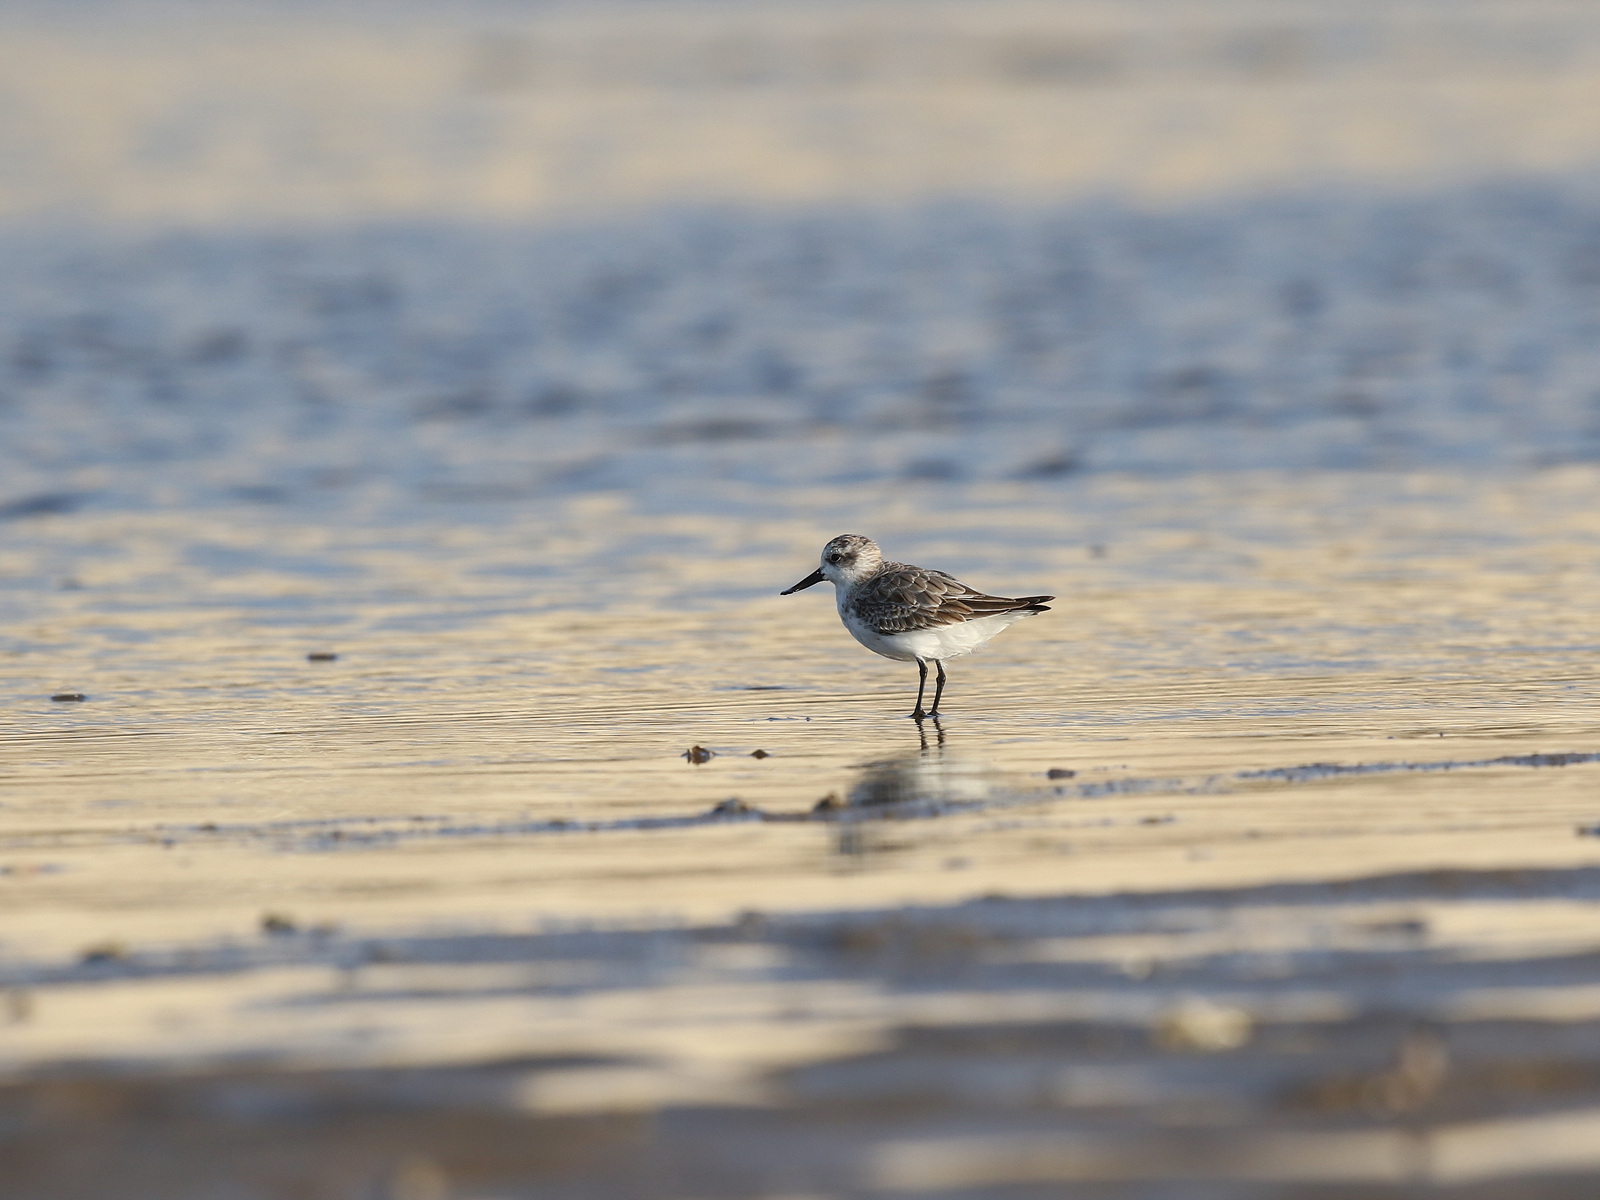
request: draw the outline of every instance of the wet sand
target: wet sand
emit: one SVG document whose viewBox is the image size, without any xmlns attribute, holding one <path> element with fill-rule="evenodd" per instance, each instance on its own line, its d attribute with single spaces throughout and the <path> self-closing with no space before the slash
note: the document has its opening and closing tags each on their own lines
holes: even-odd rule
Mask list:
<svg viewBox="0 0 1600 1200">
<path fill-rule="evenodd" d="M 1131 192 L 1152 201 L 1186 203 L 1200 195 L 1365 181 L 1391 186 L 1592 168 L 1599 148 L 1590 115 L 1600 95 L 1600 41 L 1589 5 L 1573 0 L 1415 0 L 1329 4 L 1296 0 L 991 1 L 981 7 L 938 0 L 774 3 L 415 3 L 283 4 L 21 0 L 7 8 L 0 64 L 21 119 L 0 128 L 0 216 L 82 213 L 118 221 L 225 225 L 441 216 L 493 221 L 580 216 L 710 200 L 748 205 L 887 202 L 976 193 L 1033 201 Z"/>
<path fill-rule="evenodd" d="M 52 647 L 50 679 L 7 669 L 27 722 L 6 736 L 3 869 L 9 1174 L 41 1196 L 242 1194 L 684 1196 L 1048 1195 L 1070 1182 L 1145 1197 L 1210 1179 L 1208 1196 L 1402 1194 L 1425 1181 L 1453 1195 L 1580 1196 L 1596 1162 L 1596 715 L 1592 601 L 1577 583 L 1594 553 L 1596 471 L 1575 467 L 1490 480 L 1414 475 L 1115 477 L 968 490 L 836 489 L 816 519 L 652 516 L 617 498 L 576 500 L 556 513 L 388 534 L 383 555 L 360 523 L 297 528 L 289 512 L 229 526 L 252 572 L 200 592 L 146 554 L 185 517 L 80 513 L 20 525 L 13 552 L 89 548 L 75 587 L 36 595 L 34 639 Z M 1062 603 L 953 667 L 947 717 L 919 728 L 905 716 L 915 675 L 855 648 L 821 594 L 778 597 L 835 528 L 871 528 L 894 551 L 1005 590 L 1054 589 Z M 562 571 L 536 588 L 492 570 L 513 557 Z M 269 572 L 266 547 L 288 545 L 302 557 Z"/>
<path fill-rule="evenodd" d="M 1587 4 L 940 4 L 563 6 L 160 8 L 107 3 L 10 10 L 0 57 L 14 122 L 0 125 L 0 703 L 0 1194 L 7 1200 L 1055 1200 L 1592 1199 L 1600 1173 L 1600 598 L 1600 424 L 1595 421 L 1599 26 Z M 1055 608 L 954 665 L 943 719 L 911 723 L 915 673 L 851 643 L 823 591 L 778 597 L 845 530 L 1001 594 L 1056 593 Z"/>
</svg>

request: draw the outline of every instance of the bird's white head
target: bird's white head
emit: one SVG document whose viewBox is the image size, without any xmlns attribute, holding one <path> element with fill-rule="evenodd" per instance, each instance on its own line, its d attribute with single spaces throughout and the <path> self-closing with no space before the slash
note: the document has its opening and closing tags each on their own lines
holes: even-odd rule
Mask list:
<svg viewBox="0 0 1600 1200">
<path fill-rule="evenodd" d="M 818 570 L 781 594 L 787 595 L 824 581 L 833 582 L 836 586 L 847 587 L 874 574 L 882 561 L 881 550 L 871 539 L 860 535 L 844 534 L 831 539 L 823 549 Z"/>
</svg>

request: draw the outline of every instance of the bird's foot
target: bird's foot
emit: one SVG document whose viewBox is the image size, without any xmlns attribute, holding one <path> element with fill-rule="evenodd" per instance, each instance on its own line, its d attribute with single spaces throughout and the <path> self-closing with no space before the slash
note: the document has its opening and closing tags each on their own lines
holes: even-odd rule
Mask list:
<svg viewBox="0 0 1600 1200">
<path fill-rule="evenodd" d="M 909 714 L 911 720 L 912 719 L 919 722 L 931 715 L 919 707 Z"/>
</svg>

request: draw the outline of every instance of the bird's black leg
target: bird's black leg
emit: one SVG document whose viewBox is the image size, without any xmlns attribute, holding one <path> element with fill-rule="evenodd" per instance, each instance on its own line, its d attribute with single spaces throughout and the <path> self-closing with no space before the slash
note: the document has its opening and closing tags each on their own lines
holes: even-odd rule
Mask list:
<svg viewBox="0 0 1600 1200">
<path fill-rule="evenodd" d="M 916 659 L 919 669 L 919 690 L 915 708 L 911 715 L 912 719 L 920 721 L 927 715 L 924 711 L 922 706 L 927 674 L 927 665 L 925 660 Z"/>
<path fill-rule="evenodd" d="M 929 711 L 928 716 L 938 716 L 939 706 L 946 679 L 945 672 L 942 661 L 936 661 L 937 674 L 935 694 L 932 707 Z"/>
</svg>

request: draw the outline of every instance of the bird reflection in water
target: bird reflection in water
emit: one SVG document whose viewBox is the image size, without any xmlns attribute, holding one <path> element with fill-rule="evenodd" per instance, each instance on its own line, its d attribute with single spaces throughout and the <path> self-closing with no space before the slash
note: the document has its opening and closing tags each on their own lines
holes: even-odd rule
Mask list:
<svg viewBox="0 0 1600 1200">
<path fill-rule="evenodd" d="M 950 753 L 944 731 L 936 717 L 917 722 L 920 749 L 914 754 L 864 763 L 837 814 L 837 852 L 855 857 L 869 852 L 863 823 L 899 817 L 930 816 L 952 808 L 964 808 L 983 804 L 992 796 L 992 770 L 989 765 Z"/>
</svg>

